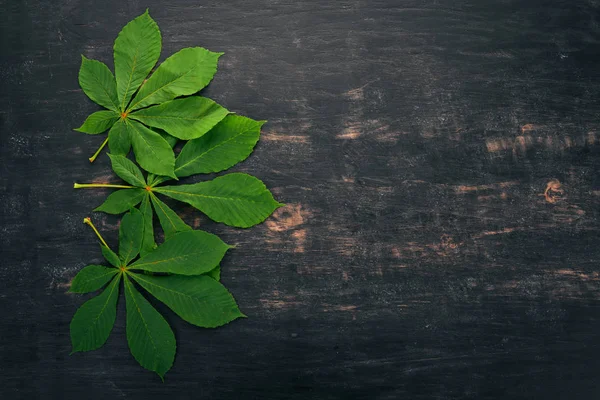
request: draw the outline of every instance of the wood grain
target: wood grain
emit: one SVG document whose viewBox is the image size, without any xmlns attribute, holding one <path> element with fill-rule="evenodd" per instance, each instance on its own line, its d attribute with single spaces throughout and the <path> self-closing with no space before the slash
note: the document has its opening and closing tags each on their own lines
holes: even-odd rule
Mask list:
<svg viewBox="0 0 600 400">
<path fill-rule="evenodd" d="M 600 397 L 600 245 L 600 129 L 599 111 L 600 7 L 597 2 L 436 0 L 298 1 L 158 2 L 0 0 L 0 251 L 0 394 L 3 399 L 209 398 L 220 399 L 532 399 L 591 399 Z M 162 59 L 183 47 L 200 45 L 224 53 L 216 77 L 204 94 L 239 114 L 269 121 L 253 156 L 233 170 L 251 173 L 264 180 L 286 206 L 263 225 L 241 231 L 212 223 L 194 209 L 170 202 L 188 223 L 219 235 L 237 247 L 223 262 L 223 279 L 249 318 L 217 330 L 198 330 L 161 308 L 177 334 L 177 361 L 164 382 L 138 366 L 126 348 L 123 301 L 108 345 L 95 352 L 70 356 L 69 321 L 84 297 L 65 293 L 78 269 L 102 259 L 95 238 L 80 221 L 91 214 L 111 244 L 116 242 L 117 217 L 89 213 L 110 192 L 72 189 L 73 182 L 115 181 L 105 154 L 92 165 L 86 160 L 104 138 L 72 132 L 97 107 L 85 98 L 76 81 L 81 54 L 112 64 L 112 43 L 121 26 L 148 7 L 164 34 Z"/>
</svg>

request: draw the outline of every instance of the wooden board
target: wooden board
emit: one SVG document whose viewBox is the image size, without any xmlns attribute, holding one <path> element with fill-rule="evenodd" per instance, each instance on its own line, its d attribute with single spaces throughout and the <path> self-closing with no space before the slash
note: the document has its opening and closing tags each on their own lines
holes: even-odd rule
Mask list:
<svg viewBox="0 0 600 400">
<path fill-rule="evenodd" d="M 377 1 L 292 1 L 162 2 L 1 0 L 0 5 L 0 253 L 0 394 L 3 399 L 203 398 L 208 399 L 591 399 L 600 397 L 600 237 L 599 26 L 600 10 L 598 2 L 433 0 Z M 70 280 L 82 266 L 102 260 L 96 239 L 81 220 L 91 215 L 110 243 L 115 243 L 118 218 L 90 212 L 110 191 L 72 190 L 73 182 L 116 182 L 105 153 L 92 166 L 87 160 L 104 138 L 71 131 L 98 107 L 87 99 L 76 83 L 81 54 L 112 64 L 112 42 L 123 25 L 148 8 L 163 32 L 163 58 L 184 47 L 200 45 L 224 53 L 216 78 L 204 94 L 240 114 L 268 121 L 255 154 L 233 170 L 252 173 L 263 180 L 287 206 L 262 225 L 243 231 L 215 224 L 193 209 L 172 203 L 188 223 L 220 235 L 238 247 L 223 262 L 223 280 L 249 317 L 217 330 L 198 330 L 161 308 L 177 334 L 178 354 L 165 383 L 137 365 L 126 347 L 123 300 L 112 336 L 105 347 L 95 352 L 70 356 L 69 321 L 85 296 L 66 294 Z"/>
</svg>

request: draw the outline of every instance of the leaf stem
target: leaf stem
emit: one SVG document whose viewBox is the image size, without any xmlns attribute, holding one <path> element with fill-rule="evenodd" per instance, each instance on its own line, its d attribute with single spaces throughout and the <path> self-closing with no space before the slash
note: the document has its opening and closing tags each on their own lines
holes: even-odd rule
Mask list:
<svg viewBox="0 0 600 400">
<path fill-rule="evenodd" d="M 74 183 L 74 189 L 89 188 L 118 188 L 123 189 L 134 188 L 136 187 L 128 185 L 110 184 L 98 183 L 84 184 Z"/>
<path fill-rule="evenodd" d="M 104 246 L 110 249 L 110 248 L 99 232 L 96 228 L 91 221 L 92 220 L 88 217 L 84 218 L 83 222 L 91 227 Z"/>
<path fill-rule="evenodd" d="M 107 144 L 109 139 L 107 137 L 95 153 L 89 159 L 90 163 L 93 163 L 98 156 L 102 150 L 106 145 Z"/>
</svg>

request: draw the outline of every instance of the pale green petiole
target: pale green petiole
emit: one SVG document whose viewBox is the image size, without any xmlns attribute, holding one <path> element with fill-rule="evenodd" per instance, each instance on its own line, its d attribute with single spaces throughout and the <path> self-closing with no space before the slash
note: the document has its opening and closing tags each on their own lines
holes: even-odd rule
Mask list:
<svg viewBox="0 0 600 400">
<path fill-rule="evenodd" d="M 98 149 L 93 155 L 93 156 L 89 158 L 90 163 L 93 163 L 98 156 L 102 150 L 106 145 L 107 144 L 109 139 L 107 137 Z"/>
<path fill-rule="evenodd" d="M 118 188 L 122 189 L 135 188 L 134 186 L 126 185 L 112 184 L 94 183 L 88 184 L 84 184 L 74 183 L 74 189 L 89 188 Z"/>
<path fill-rule="evenodd" d="M 91 221 L 92 220 L 88 217 L 84 218 L 83 222 L 91 227 L 104 246 L 110 249 L 108 245 L 99 232 L 96 228 Z"/>
</svg>

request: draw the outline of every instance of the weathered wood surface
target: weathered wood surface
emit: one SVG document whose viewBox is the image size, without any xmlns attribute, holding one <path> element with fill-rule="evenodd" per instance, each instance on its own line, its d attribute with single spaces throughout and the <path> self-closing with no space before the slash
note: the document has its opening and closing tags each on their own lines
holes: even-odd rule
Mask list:
<svg viewBox="0 0 600 400">
<path fill-rule="evenodd" d="M 9 399 L 205 398 L 210 399 L 532 399 L 591 399 L 600 397 L 600 224 L 600 158 L 599 105 L 600 6 L 594 1 L 478 1 L 474 0 L 352 1 L 293 1 L 161 2 L 0 0 L 0 218 L 0 311 L 0 398 Z M 187 222 L 204 228 L 237 245 L 223 263 L 223 279 L 250 318 L 217 330 L 198 330 L 166 312 L 179 340 L 176 363 L 164 382 L 138 366 L 126 348 L 123 301 L 113 335 L 100 351 L 70 356 L 68 323 L 84 297 L 66 293 L 70 279 L 86 264 L 101 261 L 96 239 L 81 221 L 109 192 L 72 190 L 72 182 L 115 181 L 105 155 L 92 165 L 86 160 L 103 138 L 72 132 L 95 107 L 77 87 L 80 53 L 112 64 L 112 43 L 121 26 L 148 7 L 163 33 L 163 58 L 183 47 L 199 45 L 224 53 L 217 77 L 204 93 L 237 113 L 269 121 L 254 155 L 235 169 L 260 176 L 287 206 L 264 224 L 245 231 L 214 224 L 190 208 L 176 206 Z M 117 218 L 92 213 L 111 244 L 116 241 Z"/>
</svg>

